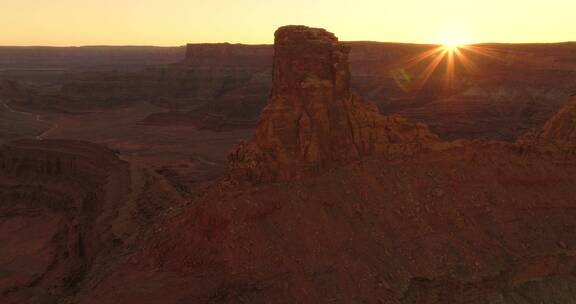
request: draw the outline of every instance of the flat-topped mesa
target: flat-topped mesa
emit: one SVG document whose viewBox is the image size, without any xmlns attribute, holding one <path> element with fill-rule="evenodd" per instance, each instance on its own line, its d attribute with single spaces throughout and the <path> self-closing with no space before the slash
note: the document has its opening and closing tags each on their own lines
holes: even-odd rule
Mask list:
<svg viewBox="0 0 576 304">
<path fill-rule="evenodd" d="M 248 45 L 224 43 L 204 43 L 200 44 L 187 44 L 185 58 L 181 63 L 185 65 L 194 66 L 228 67 L 232 68 L 245 67 L 250 67 L 268 69 L 270 64 L 270 59 L 272 56 L 272 48 L 268 45 Z"/>
<path fill-rule="evenodd" d="M 303 26 L 286 26 L 276 30 L 275 37 L 272 91 L 267 105 L 262 112 L 254 140 L 240 145 L 230 156 L 230 177 L 255 182 L 290 180 L 316 173 L 331 165 L 345 163 L 363 156 L 378 153 L 412 153 L 421 148 L 421 143 L 439 140 L 437 136 L 429 132 L 424 124 L 410 124 L 404 119 L 397 116 L 385 117 L 379 114 L 377 107 L 351 92 L 348 59 L 350 48 L 339 42 L 333 34 L 323 29 L 310 28 Z"/>
</svg>

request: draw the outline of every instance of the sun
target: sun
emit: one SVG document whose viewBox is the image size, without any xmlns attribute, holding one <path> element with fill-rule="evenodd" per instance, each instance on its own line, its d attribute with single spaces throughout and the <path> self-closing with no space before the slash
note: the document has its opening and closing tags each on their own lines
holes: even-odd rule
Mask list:
<svg viewBox="0 0 576 304">
<path fill-rule="evenodd" d="M 429 47 L 422 52 L 415 55 L 411 55 L 401 61 L 400 65 L 401 67 L 394 76 L 402 90 L 421 90 L 432 76 L 444 81 L 444 88 L 446 92 L 454 92 L 458 84 L 460 75 L 464 70 L 468 73 L 478 73 L 479 68 L 470 55 L 472 53 L 498 59 L 499 55 L 489 49 L 478 45 L 471 41 L 468 35 L 462 32 L 445 32 L 431 40 Z M 437 74 L 438 69 L 444 74 Z M 421 66 L 420 63 L 426 63 Z M 414 73 L 411 77 L 410 73 Z"/>
<path fill-rule="evenodd" d="M 448 51 L 454 51 L 459 48 L 459 47 L 463 45 L 463 43 L 461 43 L 454 41 L 447 41 L 442 44 L 443 48 Z"/>
<path fill-rule="evenodd" d="M 444 35 L 440 36 L 437 40 L 442 46 L 444 50 L 449 51 L 455 51 L 461 47 L 465 46 L 465 45 L 469 44 L 469 40 L 463 35 L 458 33 L 445 33 Z"/>
<path fill-rule="evenodd" d="M 455 51 L 461 47 L 465 46 L 467 43 L 466 39 L 459 37 L 449 37 L 444 39 L 443 39 L 441 43 L 443 47 L 446 51 Z"/>
</svg>

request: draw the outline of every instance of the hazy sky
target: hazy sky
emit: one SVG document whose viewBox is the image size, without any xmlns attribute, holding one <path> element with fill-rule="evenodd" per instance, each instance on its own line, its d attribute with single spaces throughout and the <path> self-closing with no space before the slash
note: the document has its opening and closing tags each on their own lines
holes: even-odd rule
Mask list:
<svg viewBox="0 0 576 304">
<path fill-rule="evenodd" d="M 325 28 L 335 33 L 342 40 L 368 40 L 424 43 L 457 40 L 463 42 L 551 42 L 576 40 L 576 0 L 325 0 L 296 0 L 286 1 L 264 0 L 0 0 L 0 45 L 180 45 L 190 42 L 272 43 L 274 29 L 285 24 L 301 24 Z"/>
</svg>

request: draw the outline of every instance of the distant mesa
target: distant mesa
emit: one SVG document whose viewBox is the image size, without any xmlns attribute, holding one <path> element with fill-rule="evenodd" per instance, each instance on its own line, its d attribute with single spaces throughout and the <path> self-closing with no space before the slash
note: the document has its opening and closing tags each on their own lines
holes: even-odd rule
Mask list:
<svg viewBox="0 0 576 304">
<path fill-rule="evenodd" d="M 186 53 L 185 58 L 182 63 L 188 65 L 202 65 L 209 64 L 215 66 L 229 66 L 233 67 L 244 66 L 248 66 L 269 67 L 272 54 L 272 49 L 270 45 L 251 45 L 222 43 L 204 43 L 200 44 L 188 44 L 186 47 Z"/>
</svg>

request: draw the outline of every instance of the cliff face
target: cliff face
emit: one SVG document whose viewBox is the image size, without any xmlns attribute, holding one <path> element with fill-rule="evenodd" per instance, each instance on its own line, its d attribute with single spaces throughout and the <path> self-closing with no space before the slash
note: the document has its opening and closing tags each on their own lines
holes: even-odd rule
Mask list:
<svg viewBox="0 0 576 304">
<path fill-rule="evenodd" d="M 0 147 L 0 244 L 0 303 L 53 303 L 58 299 L 63 299 L 77 290 L 90 271 L 97 271 L 102 264 L 110 261 L 132 243 L 140 231 L 146 230 L 145 226 L 168 206 L 176 203 L 179 198 L 162 180 L 144 169 L 139 168 L 119 159 L 112 151 L 96 145 L 77 141 L 47 140 L 13 142 Z"/>
<path fill-rule="evenodd" d="M 230 164 L 233 174 L 256 182 L 288 179 L 308 174 L 333 164 L 349 162 L 362 156 L 386 152 L 392 145 L 402 150 L 410 146 L 419 149 L 421 144 L 437 140 L 436 136 L 429 132 L 424 125 L 413 125 L 398 117 L 384 117 L 380 115 L 376 106 L 350 91 L 350 76 L 348 60 L 349 48 L 339 42 L 333 34 L 321 29 L 316 29 L 299 26 L 287 26 L 279 29 L 275 35 L 275 48 L 272 91 L 267 105 L 262 112 L 254 140 L 241 146 L 231 154 Z"/>
</svg>

